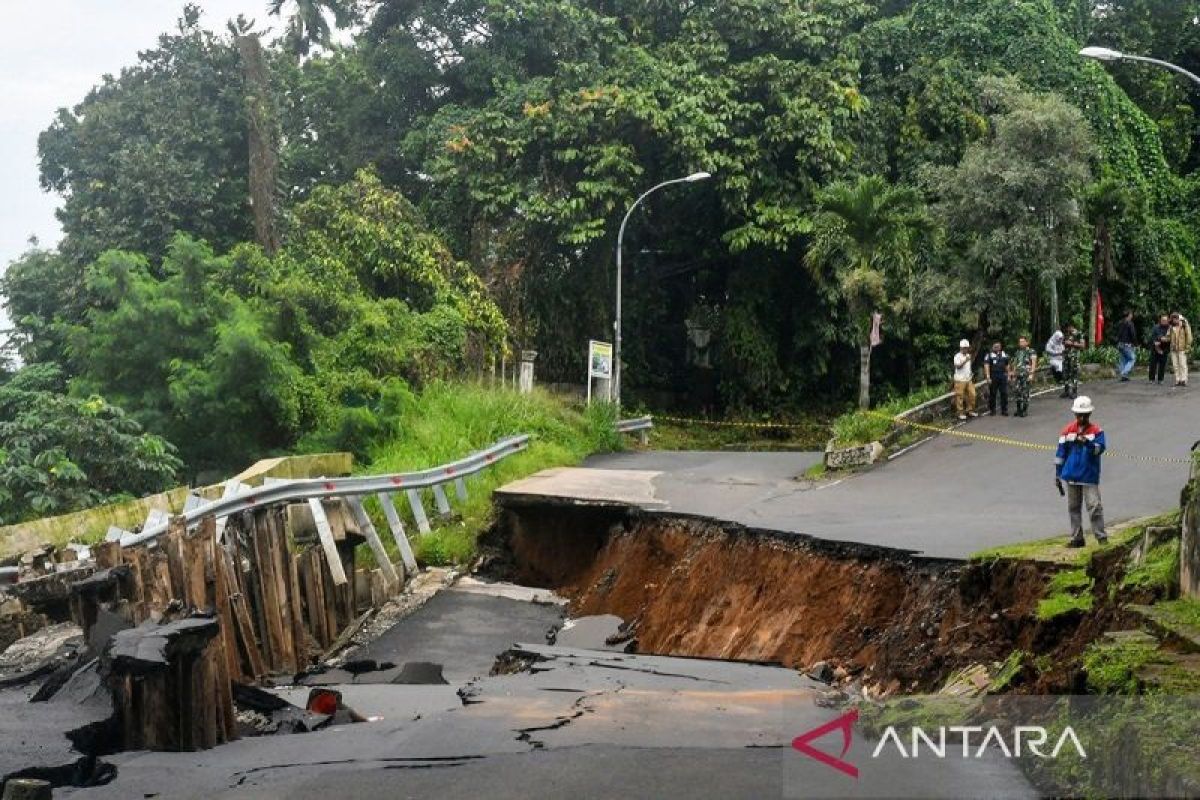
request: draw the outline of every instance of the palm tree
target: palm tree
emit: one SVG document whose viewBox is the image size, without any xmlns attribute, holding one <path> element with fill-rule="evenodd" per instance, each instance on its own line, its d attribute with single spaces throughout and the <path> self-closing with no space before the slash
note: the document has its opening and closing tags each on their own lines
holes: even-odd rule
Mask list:
<svg viewBox="0 0 1200 800">
<path fill-rule="evenodd" d="M 281 17 L 285 6 L 294 4 L 295 8 L 288 20 L 287 39 L 293 50 L 300 55 L 307 55 L 312 45 L 328 46 L 331 41 L 331 30 L 325 14 L 331 13 L 337 27 L 342 28 L 349 26 L 353 21 L 355 14 L 354 0 L 268 0 L 268 10 L 271 15 Z"/>
<path fill-rule="evenodd" d="M 1099 292 L 1101 279 L 1114 280 L 1118 277 L 1114 258 L 1113 231 L 1135 207 L 1135 199 L 1123 181 L 1108 177 L 1100 180 L 1088 188 L 1086 207 L 1089 221 L 1093 224 L 1093 247 L 1089 302 L 1089 322 L 1088 337 L 1094 336 L 1097 325 Z"/>
<path fill-rule="evenodd" d="M 860 349 L 859 407 L 865 409 L 870 405 L 871 314 L 890 308 L 900 313 L 907 311 L 908 293 L 896 289 L 909 283 L 917 236 L 929 226 L 921 196 L 916 189 L 905 186 L 894 186 L 880 176 L 863 176 L 852 182 L 837 182 L 820 191 L 816 198 L 817 214 L 813 222 L 813 240 L 804 260 L 819 286 L 846 304 Z"/>
</svg>

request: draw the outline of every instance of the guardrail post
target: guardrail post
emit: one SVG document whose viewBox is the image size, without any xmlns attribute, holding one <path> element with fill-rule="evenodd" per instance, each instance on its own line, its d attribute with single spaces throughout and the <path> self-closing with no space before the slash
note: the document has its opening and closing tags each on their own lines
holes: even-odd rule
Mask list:
<svg viewBox="0 0 1200 800">
<path fill-rule="evenodd" d="M 337 585 L 344 585 L 348 583 L 339 552 L 327 517 L 322 502 L 319 498 L 312 498 L 307 501 L 313 516 L 319 539 L 329 567 L 332 578 Z"/>
<path fill-rule="evenodd" d="M 378 534 L 363 505 L 361 497 L 352 496 L 345 499 L 353 515 L 372 551 L 385 579 L 390 585 L 400 584 L 402 581 L 389 558 Z"/>
<path fill-rule="evenodd" d="M 434 484 L 432 488 L 439 516 L 445 517 L 450 515 L 451 509 L 442 484 Z"/>
<path fill-rule="evenodd" d="M 454 483 L 458 499 L 463 502 L 466 502 L 468 498 L 467 489 L 464 480 L 460 477 L 455 479 Z"/>
<path fill-rule="evenodd" d="M 408 489 L 406 493 L 412 513 L 417 524 L 420 534 L 427 534 L 432 530 L 420 497 L 418 490 L 412 489 Z"/>
<path fill-rule="evenodd" d="M 391 495 L 385 492 L 380 492 L 377 496 L 382 507 L 390 529 L 396 542 L 406 569 L 411 574 L 417 574 L 418 566 L 402 522 L 392 500 Z"/>
</svg>

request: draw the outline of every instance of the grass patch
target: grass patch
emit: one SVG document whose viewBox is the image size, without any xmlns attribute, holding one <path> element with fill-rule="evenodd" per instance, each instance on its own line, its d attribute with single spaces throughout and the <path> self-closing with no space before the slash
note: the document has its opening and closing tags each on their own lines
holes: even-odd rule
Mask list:
<svg viewBox="0 0 1200 800">
<path fill-rule="evenodd" d="M 817 481 L 825 477 L 828 470 L 823 461 L 819 461 L 808 468 L 802 473 L 802 477 L 807 480 Z"/>
<path fill-rule="evenodd" d="M 1179 569 L 1179 541 L 1171 540 L 1160 544 L 1150 549 L 1141 563 L 1126 574 L 1121 583 L 1122 588 L 1135 589 L 1149 589 L 1164 592 L 1171 588 L 1178 581 Z"/>
<path fill-rule="evenodd" d="M 1057 572 L 1048 584 L 1046 597 L 1039 601 L 1037 612 L 1038 619 L 1045 621 L 1075 610 L 1088 611 L 1092 609 L 1094 600 L 1092 589 L 1095 581 L 1087 575 L 1085 568 Z"/>
<path fill-rule="evenodd" d="M 989 561 L 1005 559 L 1041 561 L 1059 564 L 1079 566 L 1086 565 L 1099 548 L 1094 543 L 1094 539 L 1089 539 L 1089 546 L 1084 548 L 1070 548 L 1066 546 L 1068 539 L 1067 535 L 1006 545 L 977 552 L 970 557 L 975 561 Z M 1179 524 L 1180 512 L 1176 511 L 1138 520 L 1126 526 L 1109 530 L 1109 547 L 1125 547 L 1142 538 L 1145 527 L 1175 525 Z"/>
<path fill-rule="evenodd" d="M 654 427 L 650 433 L 650 449 L 685 451 L 750 450 L 822 450 L 826 442 L 831 416 L 818 414 L 800 419 L 763 421 L 759 423 L 779 422 L 787 426 L 778 428 L 715 424 L 688 423 L 665 420 L 651 414 L 654 418 Z M 642 416 L 631 412 L 622 416 Z"/>
<path fill-rule="evenodd" d="M 1160 610 L 1173 621 L 1200 630 L 1200 600 L 1189 598 L 1181 598 L 1173 601 L 1156 603 L 1154 607 Z"/>
<path fill-rule="evenodd" d="M 943 385 L 922 389 L 906 395 L 893 398 L 868 411 L 856 409 L 838 417 L 831 423 L 833 446 L 840 448 L 857 446 L 880 440 L 890 432 L 893 424 L 891 417 L 945 394 L 946 390 Z"/>
<path fill-rule="evenodd" d="M 1022 650 L 1014 650 L 995 671 L 988 689 L 989 693 L 997 694 L 1005 691 L 1020 672 L 1029 654 Z"/>
<path fill-rule="evenodd" d="M 466 480 L 469 498 L 464 504 L 455 498 L 452 485 L 447 488 L 455 514 L 450 520 L 434 521 L 434 531 L 419 537 L 405 502 L 397 502 L 419 559 L 430 565 L 465 564 L 476 554 L 476 537 L 492 520 L 491 493 L 495 488 L 547 468 L 576 464 L 592 453 L 620 449 L 622 443 L 614 428 L 615 417 L 610 406 L 596 404 L 585 410 L 541 390 L 523 396 L 510 389 L 492 388 L 476 383 L 433 384 L 419 394 L 408 393 L 401 399 L 391 418 L 392 434 L 370 448 L 371 463 L 357 470 L 365 475 L 420 470 L 458 459 L 508 436 L 529 432 L 534 437 L 528 449 L 505 459 Z M 377 507 L 371 509 L 379 526 L 383 519 Z M 426 511 L 432 515 L 433 503 L 426 493 Z M 390 550 L 395 546 L 384 536 Z"/>
<path fill-rule="evenodd" d="M 1083 664 L 1087 674 L 1087 684 L 1090 691 L 1100 694 L 1136 694 L 1141 686 L 1136 673 L 1146 665 L 1152 663 L 1158 658 L 1156 642 L 1137 639 L 1130 641 L 1093 643 L 1084 653 Z"/>
</svg>

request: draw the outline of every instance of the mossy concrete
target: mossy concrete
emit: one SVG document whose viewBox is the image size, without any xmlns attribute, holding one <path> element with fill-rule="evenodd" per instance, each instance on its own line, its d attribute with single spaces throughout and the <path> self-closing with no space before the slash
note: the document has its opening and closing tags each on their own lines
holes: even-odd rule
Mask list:
<svg viewBox="0 0 1200 800">
<path fill-rule="evenodd" d="M 130 530 L 144 522 L 150 511 L 156 509 L 178 514 L 182 509 L 190 490 L 208 499 L 217 499 L 223 490 L 220 483 L 192 490 L 188 487 L 179 487 L 166 492 L 118 503 L 114 503 L 64 515 L 33 520 L 0 528 L 0 557 L 12 556 L 46 544 L 61 545 L 71 541 L 92 542 L 101 540 L 112 525 Z M 336 477 L 349 475 L 353 467 L 353 455 L 345 452 L 337 452 L 263 459 L 233 478 L 250 486 L 260 485 L 266 477 L 292 479 L 314 477 Z"/>
</svg>

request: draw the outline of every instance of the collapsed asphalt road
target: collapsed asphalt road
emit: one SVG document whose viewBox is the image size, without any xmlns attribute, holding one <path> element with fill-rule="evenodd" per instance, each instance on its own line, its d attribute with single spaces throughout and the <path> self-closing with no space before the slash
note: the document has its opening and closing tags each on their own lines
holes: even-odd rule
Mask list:
<svg viewBox="0 0 1200 800">
<path fill-rule="evenodd" d="M 92 789 L 59 789 L 59 795 L 85 798 L 174 797 L 355 798 L 388 797 L 491 798 L 653 796 L 659 797 L 860 795 L 930 797 L 1022 797 L 1033 793 L 1014 765 L 989 758 L 971 762 L 893 763 L 865 770 L 856 781 L 791 749 L 792 738 L 841 714 L 817 704 L 829 688 L 786 668 L 743 663 L 650 656 L 546 645 L 544 633 L 562 621 L 562 606 L 531 603 L 519 589 L 475 585 L 447 589 L 369 646 L 373 658 L 397 664 L 440 660 L 448 684 L 402 685 L 381 682 L 386 675 L 366 673 L 336 687 L 359 713 L 384 717 L 376 722 L 344 725 L 315 733 L 257 737 L 194 753 L 134 752 L 106 757 L 118 772 L 112 783 Z M 845 759 L 866 759 L 872 742 L 855 740 Z M 817 744 L 837 756 L 841 745 L 836 736 Z M 295 700 L 308 690 L 302 687 L 277 691 Z M 487 674 L 500 654 L 504 674 Z"/>
</svg>

